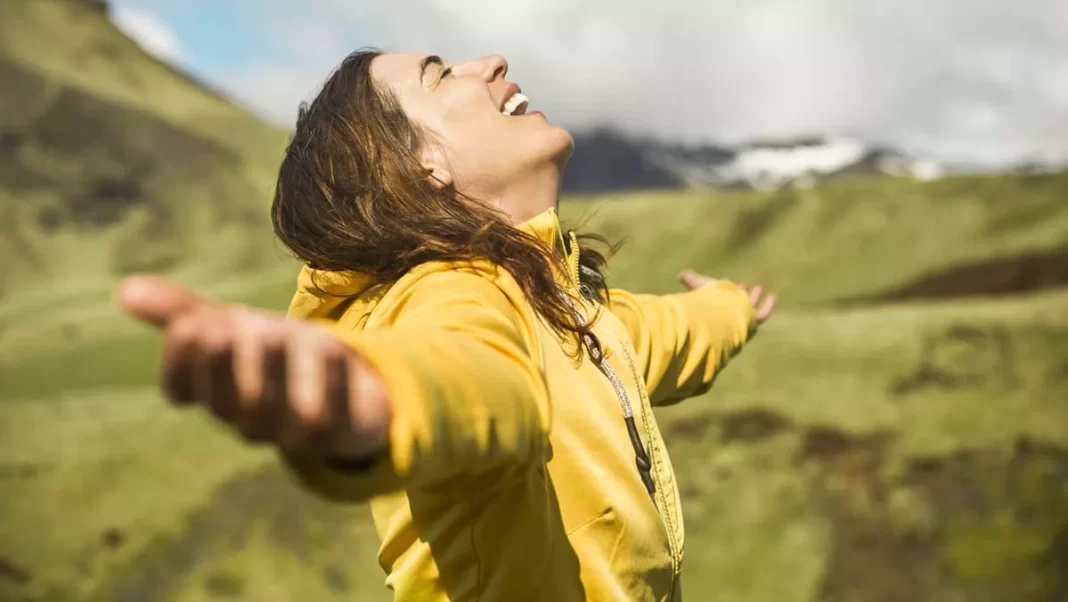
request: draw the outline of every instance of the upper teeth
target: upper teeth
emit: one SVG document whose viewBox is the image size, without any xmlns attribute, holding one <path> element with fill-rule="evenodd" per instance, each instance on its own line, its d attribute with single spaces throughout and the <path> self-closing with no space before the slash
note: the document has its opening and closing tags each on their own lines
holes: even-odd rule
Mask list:
<svg viewBox="0 0 1068 602">
<path fill-rule="evenodd" d="M 516 93 L 506 102 L 502 111 L 502 115 L 510 116 L 512 115 L 521 108 L 525 107 L 529 103 L 529 99 L 521 93 Z"/>
</svg>

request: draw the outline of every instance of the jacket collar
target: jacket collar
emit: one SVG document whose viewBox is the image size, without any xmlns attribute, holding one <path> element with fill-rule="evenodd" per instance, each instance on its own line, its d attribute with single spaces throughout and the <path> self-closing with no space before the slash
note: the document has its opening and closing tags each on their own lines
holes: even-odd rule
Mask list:
<svg viewBox="0 0 1068 602">
<path fill-rule="evenodd" d="M 555 250 L 565 250 L 565 245 L 558 214 L 556 208 L 551 208 L 516 226 L 516 228 L 536 237 Z"/>
<path fill-rule="evenodd" d="M 297 290 L 289 307 L 290 315 L 305 317 L 336 317 L 352 303 L 352 299 L 372 287 L 375 283 L 370 275 L 356 272 L 335 272 L 311 269 L 305 264 L 298 275 Z M 568 277 L 574 282 L 578 282 L 578 246 L 573 234 L 563 232 L 557 210 L 551 208 L 514 227 L 535 237 L 563 256 L 568 269 Z"/>
<path fill-rule="evenodd" d="M 558 211 L 554 208 L 550 208 L 525 222 L 518 224 L 516 228 L 534 236 L 550 247 L 554 253 L 558 253 L 564 258 L 567 269 L 566 277 L 577 286 L 579 279 L 579 247 L 577 239 L 572 231 L 563 231 L 559 218 Z"/>
</svg>

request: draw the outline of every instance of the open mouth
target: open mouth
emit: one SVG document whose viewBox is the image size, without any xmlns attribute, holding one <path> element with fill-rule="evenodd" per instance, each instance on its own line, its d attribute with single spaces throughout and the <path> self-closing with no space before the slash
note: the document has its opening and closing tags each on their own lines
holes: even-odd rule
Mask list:
<svg viewBox="0 0 1068 602">
<path fill-rule="evenodd" d="M 516 91 L 505 101 L 501 109 L 501 113 L 506 116 L 517 116 L 525 114 L 529 104 L 529 100 L 525 95 L 520 92 Z"/>
</svg>

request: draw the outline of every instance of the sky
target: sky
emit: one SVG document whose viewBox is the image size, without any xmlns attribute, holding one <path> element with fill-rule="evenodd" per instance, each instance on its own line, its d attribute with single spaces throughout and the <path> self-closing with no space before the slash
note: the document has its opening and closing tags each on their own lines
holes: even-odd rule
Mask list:
<svg viewBox="0 0 1068 602">
<path fill-rule="evenodd" d="M 294 122 L 299 101 L 309 98 L 347 52 L 363 47 L 438 54 L 453 62 L 492 53 L 505 55 L 510 64 L 509 79 L 520 84 L 536 109 L 575 131 L 602 125 L 670 141 L 733 144 L 755 139 L 816 135 L 839 136 L 892 145 L 919 156 L 947 161 L 993 165 L 1035 161 L 1068 162 L 1068 2 L 1061 0 L 586 0 L 112 0 L 114 21 L 150 51 L 210 81 L 273 122 L 287 127 Z"/>
</svg>

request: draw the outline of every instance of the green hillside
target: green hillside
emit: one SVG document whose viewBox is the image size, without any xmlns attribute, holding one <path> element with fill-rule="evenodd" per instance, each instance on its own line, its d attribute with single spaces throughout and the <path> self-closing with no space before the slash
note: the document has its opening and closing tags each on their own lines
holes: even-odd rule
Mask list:
<svg viewBox="0 0 1068 602">
<path fill-rule="evenodd" d="M 871 600 L 1054 600 L 1044 595 L 1063 584 L 1063 531 L 1068 522 L 1068 422 L 1065 418 L 1068 391 L 1068 294 L 1058 293 L 1023 299 L 887 309 L 790 311 L 778 317 L 724 375 L 712 394 L 660 414 L 681 481 L 688 524 L 686 590 L 694 598 L 750 601 Z M 266 452 L 244 449 L 199 414 L 168 410 L 138 375 L 121 369 L 119 348 L 111 347 L 114 378 L 92 389 L 70 390 L 51 399 L 10 399 L 3 402 L 0 550 L 25 581 L 0 590 L 19 600 L 386 599 L 374 560 L 375 538 L 365 521 L 298 493 Z"/>
<path fill-rule="evenodd" d="M 909 290 L 908 296 L 948 296 L 1021 292 L 1068 285 L 1068 174 L 955 177 L 926 183 L 890 178 L 841 179 L 812 190 L 785 189 L 775 194 L 697 191 L 669 195 L 646 193 L 614 197 L 610 203 L 580 199 L 564 208 L 564 217 L 625 244 L 611 267 L 616 283 L 657 293 L 675 290 L 674 270 L 685 263 L 722 277 L 765 283 L 781 293 L 787 305 L 807 305 L 894 295 L 897 289 L 919 284 L 921 290 Z M 982 278 L 959 278 L 973 269 L 983 274 Z M 649 265 L 665 266 L 662 270 L 648 270 Z"/>
<path fill-rule="evenodd" d="M 644 290 L 670 290 L 674 270 L 687 264 L 738 278 L 752 272 L 785 291 L 783 310 L 726 372 L 711 394 L 660 413 L 687 502 L 687 596 L 743 600 L 1043 600 L 1063 586 L 1068 501 L 1068 293 L 1064 289 L 987 291 L 998 296 L 840 306 L 838 299 L 868 297 L 971 264 L 1037 255 L 1065 244 L 1064 209 L 1052 196 L 1066 177 L 959 180 L 947 195 L 948 183 L 916 184 L 885 180 L 845 182 L 803 193 L 807 219 L 784 213 L 760 235 L 729 246 L 723 238 L 780 201 L 776 195 L 682 193 L 566 202 L 565 215 L 595 214 L 589 227 L 631 233 L 613 271 L 616 283 Z M 360 509 L 331 508 L 297 491 L 266 452 L 243 448 L 197 413 L 178 413 L 164 406 L 153 389 L 157 344 L 151 334 L 121 318 L 103 289 L 77 297 L 32 296 L 33 302 L 0 304 L 0 319 L 8 325 L 0 349 L 1 498 L 0 552 L 19 582 L 0 582 L 18 600 L 384 599 L 373 534 Z M 207 287 L 214 296 L 280 309 L 291 293 L 294 271 L 286 266 Z M 889 214 L 876 235 L 856 225 L 885 210 Z M 948 241 L 938 252 L 921 248 L 925 233 Z M 821 253 L 824 259 L 795 274 L 805 253 Z M 977 206 L 1001 213 L 998 219 L 972 213 Z M 819 215 L 836 217 L 821 235 Z M 998 193 L 1014 200 L 1002 206 L 992 202 Z M 67 517 L 61 531 L 50 530 L 58 517 Z M 1047 274 L 1064 274 L 1063 258 Z"/>
<path fill-rule="evenodd" d="M 210 257 L 220 264 L 243 269 L 253 267 L 263 255 L 265 210 L 286 137 L 186 75 L 152 58 L 116 29 L 104 13 L 87 2 L 68 0 L 7 0 L 0 4 L 0 147 L 0 253 L 7 259 L 0 268 L 0 294 L 13 294 L 13 287 L 71 285 L 73 289 L 136 270 L 170 270 L 184 263 Z"/>
<path fill-rule="evenodd" d="M 566 199 L 565 219 L 625 241 L 609 270 L 614 285 L 653 293 L 679 290 L 673 275 L 687 265 L 717 276 L 762 282 L 781 294 L 782 308 L 706 395 L 658 413 L 680 480 L 687 526 L 684 584 L 687 599 L 751 602 L 1061 601 L 1068 592 L 1068 173 L 1050 175 L 965 177 L 922 183 L 887 178 L 838 180 L 814 189 L 763 193 L 692 191 Z M 178 412 L 162 402 L 155 386 L 158 338 L 120 315 L 111 299 L 114 280 L 130 268 L 166 269 L 210 296 L 280 310 L 291 295 L 297 269 L 271 240 L 265 208 L 284 137 L 193 80 L 145 55 L 84 1 L 8 0 L 0 4 L 0 244 L 0 363 L 0 600 L 18 602 L 388 600 L 366 509 L 331 506 L 297 489 L 267 450 L 245 447 L 199 412 Z"/>
</svg>

